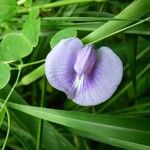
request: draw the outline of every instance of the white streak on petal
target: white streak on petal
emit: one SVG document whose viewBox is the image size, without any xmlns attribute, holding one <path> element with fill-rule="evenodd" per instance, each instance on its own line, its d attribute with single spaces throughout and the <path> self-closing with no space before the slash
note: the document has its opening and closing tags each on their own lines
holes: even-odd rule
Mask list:
<svg viewBox="0 0 150 150">
<path fill-rule="evenodd" d="M 84 73 L 83 75 L 77 75 L 73 84 L 73 86 L 76 90 L 80 90 L 84 84 L 85 77 Z"/>
</svg>

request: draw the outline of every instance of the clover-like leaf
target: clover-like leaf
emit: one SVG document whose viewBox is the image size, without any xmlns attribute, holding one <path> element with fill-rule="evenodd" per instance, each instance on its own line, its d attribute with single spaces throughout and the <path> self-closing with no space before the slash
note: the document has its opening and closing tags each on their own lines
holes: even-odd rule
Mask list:
<svg viewBox="0 0 150 150">
<path fill-rule="evenodd" d="M 4 61 L 15 61 L 21 59 L 21 58 L 26 56 L 31 53 L 32 49 L 32 45 L 29 42 L 22 34 L 14 33 L 9 33 L 11 34 L 7 34 L 5 38 L 4 38 L 0 44 L 0 59 Z"/>
<path fill-rule="evenodd" d="M 25 5 L 26 7 L 30 7 L 32 4 L 32 0 L 26 0 L 25 3 Z"/>
<path fill-rule="evenodd" d="M 0 0 L 0 23 L 10 18 L 16 14 L 17 4 L 16 5 L 16 0 Z"/>
<path fill-rule="evenodd" d="M 0 60 L 5 61 L 15 61 L 19 60 L 24 57 L 28 55 L 32 52 L 34 46 L 35 47 L 37 45 L 39 37 L 40 29 L 40 20 L 36 18 L 39 12 L 38 9 L 34 8 L 32 9 L 31 10 L 29 16 L 25 23 L 23 27 L 22 33 L 10 33 L 6 35 L 0 44 Z"/>
<path fill-rule="evenodd" d="M 77 31 L 73 28 L 68 28 L 64 29 L 56 33 L 51 40 L 50 43 L 51 48 L 53 48 L 60 40 L 65 39 L 71 37 L 76 37 L 77 35 Z"/>
<path fill-rule="evenodd" d="M 39 9 L 35 8 L 34 8 L 32 9 L 31 9 L 30 13 L 25 23 L 24 24 L 22 32 L 23 34 L 28 40 L 33 47 L 35 47 L 37 45 L 39 37 L 40 31 L 40 19 L 37 19 L 37 17 L 39 13 Z"/>
<path fill-rule="evenodd" d="M 10 69 L 9 65 L 8 65 L 4 63 L 0 62 L 0 89 L 2 89 L 8 82 L 10 78 Z"/>
</svg>

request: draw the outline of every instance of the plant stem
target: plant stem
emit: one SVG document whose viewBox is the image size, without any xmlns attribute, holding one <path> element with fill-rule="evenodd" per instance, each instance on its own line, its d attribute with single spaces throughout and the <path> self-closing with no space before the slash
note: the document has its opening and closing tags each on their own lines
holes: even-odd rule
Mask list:
<svg viewBox="0 0 150 150">
<path fill-rule="evenodd" d="M 41 6 L 39 6 L 39 9 L 45 9 L 57 7 L 67 5 L 73 4 L 77 4 L 89 2 L 103 2 L 107 0 L 62 0 L 64 1 L 60 1 L 51 3 Z"/>
<path fill-rule="evenodd" d="M 5 107 L 6 112 L 8 121 L 8 127 L 6 136 L 5 140 L 3 144 L 2 150 L 4 150 L 9 136 L 10 130 L 10 116 L 7 108 Z"/>
<path fill-rule="evenodd" d="M 41 119 L 39 119 L 38 126 L 37 140 L 36 143 L 36 150 L 40 150 L 41 148 L 41 144 L 42 134 L 43 120 Z M 44 77 L 44 83 L 42 88 L 41 101 L 40 107 L 43 107 L 44 105 L 44 97 L 45 89 L 46 81 Z"/>
<path fill-rule="evenodd" d="M 150 50 L 150 46 L 147 47 L 143 50 L 137 55 L 136 60 L 138 60 Z M 124 67 L 124 71 L 128 69 L 129 65 L 130 64 L 126 64 Z"/>
<path fill-rule="evenodd" d="M 19 68 L 18 74 L 15 82 L 13 86 L 5 100 L 1 107 L 0 112 L 2 111 L 2 110 L 5 106 L 10 97 L 16 86 L 18 82 L 21 72 L 21 68 Z"/>
<path fill-rule="evenodd" d="M 27 67 L 33 65 L 34 65 L 45 62 L 45 59 L 44 59 L 42 60 L 41 60 L 29 63 L 25 64 L 22 65 L 22 68 Z"/>
<path fill-rule="evenodd" d="M 68 5 L 75 4 L 85 3 L 90 2 L 104 2 L 108 0 L 62 0 L 60 1 L 54 2 L 43 5 L 35 6 L 36 7 L 40 9 L 47 9 L 57 7 Z M 19 12 L 17 13 L 27 13 L 31 10 L 29 9 L 22 9 L 17 11 Z"/>
</svg>

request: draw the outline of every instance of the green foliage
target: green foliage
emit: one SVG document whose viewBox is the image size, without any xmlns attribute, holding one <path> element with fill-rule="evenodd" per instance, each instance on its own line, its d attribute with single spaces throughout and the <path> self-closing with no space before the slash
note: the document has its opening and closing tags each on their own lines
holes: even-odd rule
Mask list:
<svg viewBox="0 0 150 150">
<path fill-rule="evenodd" d="M 16 0 L 0 0 L 0 23 L 1 23 L 6 20 L 10 18 L 16 14 L 17 8 Z"/>
<path fill-rule="evenodd" d="M 60 40 L 65 39 L 71 37 L 76 37 L 77 35 L 77 31 L 75 29 L 71 28 L 67 28 L 65 29 L 60 31 L 55 34 L 52 38 L 50 42 L 51 48 L 53 48 Z"/>
<path fill-rule="evenodd" d="M 24 57 L 28 55 L 32 52 L 34 46 L 35 47 L 37 45 L 39 37 L 40 27 L 40 20 L 36 18 L 38 14 L 38 9 L 32 9 L 28 18 L 25 23 L 23 27 L 23 29 L 22 33 L 11 33 L 7 34 L 5 38 L 4 38 L 0 44 L 0 59 L 4 61 L 14 61 L 19 60 Z"/>
<path fill-rule="evenodd" d="M 32 46 L 31 45 L 27 40 L 22 34 L 12 33 L 8 34 L 7 34 L 5 38 L 4 38 L 0 44 L 0 59 L 4 61 L 14 61 L 19 60 L 24 57 L 31 53 L 32 49 Z"/>
<path fill-rule="evenodd" d="M 102 26 L 91 33 L 84 38 L 83 41 L 85 43 L 94 43 L 99 41 L 107 37 L 113 33 L 117 32 L 116 31 L 121 29 L 125 27 L 135 21 L 135 19 L 137 19 L 150 12 L 149 5 L 150 7 L 150 1 L 137 0 L 133 2 L 129 5 L 129 6 L 125 8 L 122 12 L 115 16 L 115 18 L 120 19 L 122 20 L 118 21 L 109 21 Z M 125 19 L 126 21 L 121 21 Z"/>
<path fill-rule="evenodd" d="M 66 150 L 88 150 L 93 149 L 97 150 L 114 149 L 125 149 L 150 150 L 150 125 L 149 121 L 150 109 L 149 97 L 150 85 L 150 65 L 149 61 L 150 57 L 150 46 L 149 42 L 150 28 L 150 1 L 146 0 L 125 1 L 91 0 L 71 0 L 67 1 L 31 0 L 0 0 L 0 149 L 12 149 L 39 150 L 43 149 Z M 96 49 L 104 45 L 110 47 L 122 59 L 124 66 L 124 77 L 118 89 L 108 101 L 94 107 L 82 107 L 67 99 L 65 94 L 55 89 L 46 81 L 45 76 L 44 65 L 45 59 L 50 50 L 61 40 L 66 38 L 78 36 L 85 44 L 94 43 Z"/>
<path fill-rule="evenodd" d="M 25 23 L 24 24 L 22 32 L 23 34 L 29 42 L 30 44 L 31 42 L 32 47 L 35 47 L 38 43 L 39 36 L 40 32 L 40 19 L 37 19 L 39 13 L 39 9 L 35 8 L 33 8 L 30 13 Z"/>
<path fill-rule="evenodd" d="M 126 49 L 127 53 L 128 61 L 130 69 L 131 74 L 131 78 L 133 82 L 134 92 L 135 95 L 135 99 L 137 99 L 136 84 L 136 60 L 137 44 L 137 37 L 134 35 L 128 35 L 127 33 L 126 38 L 128 44 L 127 47 L 127 51 Z"/>
<path fill-rule="evenodd" d="M 75 150 L 75 147 L 65 138 L 50 124 L 46 122 L 44 122 L 43 129 L 43 133 L 44 133 L 42 138 L 43 146 L 44 147 L 46 147 L 48 149 L 54 149 L 69 150 Z M 52 132 L 49 132 L 50 131 Z"/>
<path fill-rule="evenodd" d="M 40 66 L 28 74 L 24 76 L 21 80 L 19 84 L 23 85 L 27 85 L 33 82 L 44 75 L 45 71 L 45 68 L 44 67 L 46 66 L 42 65 Z"/>
<path fill-rule="evenodd" d="M 9 106 L 20 111 L 39 118 L 42 119 L 70 127 L 74 129 L 77 129 L 77 134 L 96 140 L 118 146 L 127 149 L 131 147 L 134 149 L 145 149 L 149 147 L 150 145 L 149 141 L 150 135 L 149 131 L 150 129 L 150 124 L 149 119 L 132 118 L 101 115 L 94 115 L 85 113 L 77 112 L 66 111 L 50 109 L 36 107 L 21 105 L 10 103 Z M 93 130 L 90 129 L 95 129 Z"/>
<path fill-rule="evenodd" d="M 27 7 L 32 5 L 32 0 L 26 0 L 25 3 L 25 4 Z"/>
<path fill-rule="evenodd" d="M 0 78 L 0 89 L 2 89 L 8 82 L 10 78 L 10 69 L 9 65 L 5 64 L 1 62 L 0 63 L 0 71 L 1 69 Z"/>
<path fill-rule="evenodd" d="M 5 116 L 5 109 L 1 109 L 3 110 L 0 112 L 0 127 L 1 127 L 3 120 Z"/>
</svg>

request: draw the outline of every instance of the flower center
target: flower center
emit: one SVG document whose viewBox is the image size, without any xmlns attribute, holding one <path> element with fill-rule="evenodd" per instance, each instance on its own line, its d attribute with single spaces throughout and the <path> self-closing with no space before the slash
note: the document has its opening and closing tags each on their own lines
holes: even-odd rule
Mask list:
<svg viewBox="0 0 150 150">
<path fill-rule="evenodd" d="M 78 90 L 82 88 L 80 87 L 82 87 L 84 83 L 85 75 L 80 75 L 82 76 L 78 75 L 77 75 L 75 80 L 73 84 L 74 87 L 76 87 L 74 88 Z"/>
<path fill-rule="evenodd" d="M 74 65 L 74 69 L 78 75 L 89 74 L 91 72 L 96 60 L 96 56 L 95 51 L 92 45 L 87 45 L 81 49 L 78 54 L 77 57 L 76 61 Z"/>
</svg>

